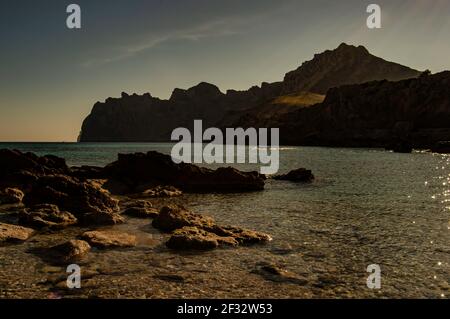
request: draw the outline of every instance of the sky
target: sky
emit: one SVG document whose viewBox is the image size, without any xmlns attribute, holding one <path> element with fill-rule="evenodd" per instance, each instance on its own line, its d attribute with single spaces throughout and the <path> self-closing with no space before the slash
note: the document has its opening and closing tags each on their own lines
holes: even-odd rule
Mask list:
<svg viewBox="0 0 450 319">
<path fill-rule="evenodd" d="M 118 96 L 123 92 L 142 94 L 148 92 L 157 97 L 168 98 L 175 87 L 186 89 L 203 81 L 215 84 L 224 92 L 228 89 L 247 89 L 262 82 L 280 81 L 288 71 L 293 70 L 322 51 L 335 48 L 342 42 L 365 46 L 374 55 L 421 70 L 430 69 L 433 73 L 450 69 L 450 0 L 306 0 L 70 0 L 0 0 L 0 141 L 76 141 L 83 120 L 89 113 L 95 102 Z M 382 11 L 382 29 L 367 29 L 367 6 L 372 3 L 380 4 Z M 66 7 L 74 2 L 81 7 L 81 29 L 68 29 Z"/>
</svg>

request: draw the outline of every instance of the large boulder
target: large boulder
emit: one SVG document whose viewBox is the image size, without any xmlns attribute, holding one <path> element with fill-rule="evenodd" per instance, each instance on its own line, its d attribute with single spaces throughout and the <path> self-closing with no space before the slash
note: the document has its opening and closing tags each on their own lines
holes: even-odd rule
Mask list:
<svg viewBox="0 0 450 319">
<path fill-rule="evenodd" d="M 7 188 L 1 191 L 0 192 L 0 205 L 7 204 L 20 204 L 24 196 L 24 193 L 20 190 L 16 188 Z"/>
<path fill-rule="evenodd" d="M 41 204 L 33 207 L 25 209 L 19 213 L 19 224 L 27 226 L 38 229 L 44 228 L 57 229 L 64 228 L 73 225 L 77 224 L 78 220 L 75 216 L 68 212 L 59 210 L 58 206 L 49 204 Z"/>
<path fill-rule="evenodd" d="M 26 186 L 35 181 L 37 177 L 50 174 L 68 174 L 70 171 L 64 159 L 50 155 L 40 157 L 32 153 L 24 153 L 18 150 L 2 149 L 0 151 L 0 186 L 8 187 L 9 186 Z"/>
<path fill-rule="evenodd" d="M 105 174 L 112 178 L 117 179 L 135 189 L 141 189 L 143 185 L 172 185 L 184 191 L 193 192 L 231 192 L 254 191 L 264 189 L 264 179 L 262 175 L 257 172 L 242 172 L 230 167 L 213 170 L 196 166 L 196 165 L 184 163 L 177 164 L 173 162 L 171 156 L 166 155 L 153 151 L 147 153 L 125 154 L 119 154 L 117 161 L 108 165 L 105 169 Z"/>
<path fill-rule="evenodd" d="M 274 176 L 273 178 L 277 180 L 285 180 L 295 182 L 312 182 L 315 178 L 311 171 L 304 168 L 298 168 L 300 169 L 293 170 L 286 174 Z"/>
<path fill-rule="evenodd" d="M 26 205 L 31 206 L 44 203 L 57 205 L 60 209 L 70 212 L 82 221 L 89 221 L 98 220 L 97 224 L 111 224 L 112 220 L 116 219 L 120 220 L 120 216 L 116 216 L 119 210 L 118 201 L 109 195 L 109 193 L 93 183 L 81 182 L 74 178 L 64 175 L 51 175 L 41 177 L 34 183 L 30 192 L 25 195 L 24 202 Z"/>
<path fill-rule="evenodd" d="M 19 226 L 1 223 L 0 224 L 0 244 L 4 243 L 15 242 L 22 242 L 27 240 L 33 235 L 35 231 L 32 229 Z"/>
</svg>

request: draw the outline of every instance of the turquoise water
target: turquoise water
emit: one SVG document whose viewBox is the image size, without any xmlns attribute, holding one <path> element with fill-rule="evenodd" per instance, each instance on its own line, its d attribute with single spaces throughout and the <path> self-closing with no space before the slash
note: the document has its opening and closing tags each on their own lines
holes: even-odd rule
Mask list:
<svg viewBox="0 0 450 319">
<path fill-rule="evenodd" d="M 450 156 L 423 152 L 408 154 L 398 154 L 375 149 L 341 149 L 306 147 L 285 147 L 280 149 L 280 173 L 300 167 L 311 169 L 316 177 L 316 182 L 305 186 L 287 182 L 268 180 L 265 191 L 245 194 L 228 194 L 184 195 L 182 200 L 191 209 L 214 216 L 219 222 L 243 226 L 270 233 L 275 240 L 266 247 L 249 248 L 224 253 L 218 257 L 219 252 L 212 252 L 190 261 L 197 266 L 197 262 L 207 263 L 211 271 L 227 265 L 237 273 L 245 268 L 250 273 L 252 267 L 259 262 L 271 262 L 284 265 L 288 270 L 305 275 L 311 282 L 302 296 L 323 297 L 450 297 Z M 0 148 L 6 147 L 35 152 L 40 155 L 52 154 L 66 158 L 69 165 L 104 165 L 114 160 L 119 152 L 125 153 L 154 150 L 169 154 L 172 144 L 33 144 L 0 144 Z M 257 289 L 264 289 L 267 297 L 298 297 L 300 289 L 294 285 L 269 284 L 250 275 L 243 281 L 256 287 L 249 297 L 259 297 Z M 366 288 L 367 266 L 371 264 L 379 264 L 382 271 L 382 288 L 379 292 Z M 228 297 L 239 296 L 224 292 L 229 290 L 211 283 L 205 283 L 204 291 Z M 244 170 L 258 169 L 255 165 L 233 165 Z M 189 294 L 186 290 L 182 296 L 207 297 L 211 295 Z M 320 283 L 327 275 L 329 284 L 321 288 Z M 231 274 L 223 277 L 224 283 L 231 279 Z"/>
</svg>

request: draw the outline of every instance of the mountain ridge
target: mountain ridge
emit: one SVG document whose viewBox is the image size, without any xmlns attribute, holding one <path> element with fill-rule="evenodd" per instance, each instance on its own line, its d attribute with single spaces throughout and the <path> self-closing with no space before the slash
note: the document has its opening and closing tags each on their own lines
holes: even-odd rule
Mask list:
<svg viewBox="0 0 450 319">
<path fill-rule="evenodd" d="M 287 95 L 307 93 L 323 95 L 328 89 L 348 84 L 357 84 L 362 81 L 383 79 L 392 80 L 417 77 L 420 72 L 396 63 L 386 61 L 370 54 L 368 50 L 361 46 L 357 47 L 343 43 L 338 48 L 315 55 L 313 59 L 305 62 L 297 69 L 286 73 L 283 81 L 271 83 L 264 82 L 259 86 L 254 86 L 245 91 L 227 90 L 225 94 L 216 86 L 206 82 L 202 82 L 188 89 L 174 89 L 169 99 L 165 100 L 153 97 L 149 92 L 142 95 L 122 93 L 121 98 L 109 98 L 103 102 L 97 102 L 91 112 L 83 122 L 79 138 L 79 142 L 158 142 L 169 141 L 171 132 L 174 128 L 181 127 L 192 129 L 194 119 L 202 119 L 205 126 L 221 126 L 237 119 L 251 110 L 257 113 L 268 109 L 277 112 L 277 104 L 272 102 Z M 372 75 L 366 70 L 369 63 L 375 63 L 368 70 L 376 69 Z M 285 111 L 294 111 L 297 106 L 292 103 Z M 297 107 L 304 107 L 303 103 Z"/>
</svg>

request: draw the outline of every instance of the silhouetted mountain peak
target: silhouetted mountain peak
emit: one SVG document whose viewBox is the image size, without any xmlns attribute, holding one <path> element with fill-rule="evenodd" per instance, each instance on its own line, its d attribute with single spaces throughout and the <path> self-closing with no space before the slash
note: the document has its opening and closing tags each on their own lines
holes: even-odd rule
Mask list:
<svg viewBox="0 0 450 319">
<path fill-rule="evenodd" d="M 284 81 L 283 93 L 288 94 L 294 92 L 306 91 L 321 94 L 325 94 L 331 88 L 349 84 L 354 84 L 378 80 L 387 80 L 396 81 L 419 76 L 420 72 L 401 65 L 396 63 L 386 61 L 373 55 L 363 46 L 356 46 L 343 43 L 333 50 L 327 50 L 319 54 L 315 54 L 313 59 L 305 62 L 296 70 L 286 74 Z"/>
</svg>

